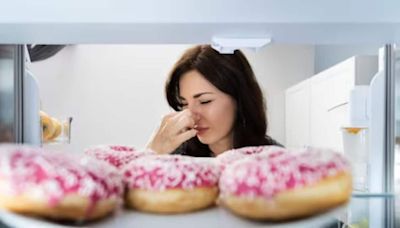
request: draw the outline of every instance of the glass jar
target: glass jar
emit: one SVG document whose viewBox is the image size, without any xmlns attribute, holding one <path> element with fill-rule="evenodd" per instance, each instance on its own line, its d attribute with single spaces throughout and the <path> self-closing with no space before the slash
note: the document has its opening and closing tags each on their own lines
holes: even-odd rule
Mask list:
<svg viewBox="0 0 400 228">
<path fill-rule="evenodd" d="M 369 166 L 368 158 L 369 142 L 369 132 L 367 127 L 342 127 L 343 145 L 343 149 L 344 153 L 350 160 L 352 168 L 353 180 L 353 190 L 363 192 L 368 192 Z"/>
</svg>

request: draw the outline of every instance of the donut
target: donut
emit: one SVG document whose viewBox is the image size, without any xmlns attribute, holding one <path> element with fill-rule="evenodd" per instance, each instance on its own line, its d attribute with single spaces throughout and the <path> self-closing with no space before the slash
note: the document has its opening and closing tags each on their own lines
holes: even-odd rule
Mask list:
<svg viewBox="0 0 400 228">
<path fill-rule="evenodd" d="M 350 198 L 352 187 L 349 162 L 340 154 L 330 150 L 308 148 L 296 151 L 289 151 L 284 152 L 280 150 L 252 156 L 234 162 L 226 167 L 222 173 L 219 183 L 220 191 L 219 201 L 221 205 L 238 215 L 248 219 L 278 221 L 307 217 L 330 209 L 346 203 Z"/>
<path fill-rule="evenodd" d="M 119 169 L 122 166 L 128 163 L 134 159 L 138 158 L 142 156 L 154 153 L 150 151 L 140 151 L 136 150 L 133 146 L 121 145 L 99 145 L 93 146 L 85 150 L 85 154 L 94 158 L 100 160 L 104 161 L 113 166 Z"/>
<path fill-rule="evenodd" d="M 40 111 L 40 115 L 42 128 L 42 137 L 44 141 L 47 141 L 51 139 L 54 134 L 56 129 L 55 128 L 54 124 L 50 116 L 45 113 L 46 112 Z"/>
<path fill-rule="evenodd" d="M 175 155 L 150 155 L 138 159 L 131 162 L 124 167 L 124 180 L 128 189 L 125 200 L 127 206 L 141 211 L 154 213 L 167 214 L 185 213 L 198 210 L 209 207 L 215 204 L 215 201 L 218 195 L 218 181 L 220 174 L 218 167 L 212 158 L 196 158 L 187 156 Z"/>
<path fill-rule="evenodd" d="M 0 145 L 0 207 L 13 212 L 62 221 L 87 221 L 101 218 L 114 211 L 122 202 L 123 185 L 121 176 L 108 166 L 96 161 L 88 159 L 79 159 L 60 153 L 52 151 L 50 152 L 43 149 L 19 145 L 9 144 Z"/>
<path fill-rule="evenodd" d="M 270 152 L 278 153 L 280 151 L 281 153 L 286 152 L 286 149 L 282 147 L 274 146 L 247 146 L 249 147 L 245 147 L 233 149 L 226 151 L 222 153 L 216 157 L 217 164 L 219 165 L 222 170 L 224 170 L 227 165 L 231 164 L 236 161 L 253 155 L 262 154 L 266 154 Z"/>
</svg>

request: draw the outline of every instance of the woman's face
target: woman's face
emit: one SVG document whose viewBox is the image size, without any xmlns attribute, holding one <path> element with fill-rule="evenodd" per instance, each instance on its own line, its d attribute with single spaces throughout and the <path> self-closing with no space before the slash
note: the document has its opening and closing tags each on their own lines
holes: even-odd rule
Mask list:
<svg viewBox="0 0 400 228">
<path fill-rule="evenodd" d="M 232 148 L 233 142 L 233 125 L 235 120 L 236 104 L 233 98 L 219 90 L 212 84 L 204 78 L 202 74 L 195 70 L 192 70 L 182 75 L 179 84 L 181 102 L 183 109 L 189 109 L 195 118 L 198 139 L 204 144 L 208 144 L 215 155 Z"/>
</svg>

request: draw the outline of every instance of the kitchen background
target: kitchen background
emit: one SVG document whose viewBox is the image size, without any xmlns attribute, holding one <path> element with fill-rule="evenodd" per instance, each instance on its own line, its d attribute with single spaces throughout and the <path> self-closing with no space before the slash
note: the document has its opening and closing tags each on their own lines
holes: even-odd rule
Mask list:
<svg viewBox="0 0 400 228">
<path fill-rule="evenodd" d="M 171 111 L 164 97 L 164 83 L 167 75 L 175 62 L 185 50 L 193 45 L 71 45 L 66 47 L 49 59 L 29 64 L 28 67 L 38 80 L 41 95 L 41 109 L 53 116 L 60 118 L 73 117 L 71 139 L 71 144 L 51 144 L 46 146 L 53 147 L 58 149 L 78 152 L 91 145 L 100 144 L 130 144 L 142 149 L 154 130 L 158 125 L 162 116 Z M 297 45 L 271 44 L 257 52 L 243 50 L 248 58 L 263 89 L 267 101 L 269 124 L 269 134 L 281 143 L 286 144 L 285 121 L 285 90 L 294 85 L 354 55 L 377 55 L 379 45 Z"/>
</svg>

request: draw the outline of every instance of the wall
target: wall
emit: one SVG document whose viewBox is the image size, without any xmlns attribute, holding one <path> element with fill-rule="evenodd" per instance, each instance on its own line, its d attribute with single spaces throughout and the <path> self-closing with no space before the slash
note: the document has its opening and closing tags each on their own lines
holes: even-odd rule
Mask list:
<svg viewBox="0 0 400 228">
<path fill-rule="evenodd" d="M 31 64 L 30 69 L 38 79 L 41 92 L 42 108 L 50 114 L 57 117 L 70 116 L 74 118 L 72 126 L 72 143 L 68 145 L 54 145 L 48 146 L 63 150 L 80 151 L 90 145 L 111 143 L 132 144 L 139 148 L 144 147 L 152 132 L 158 125 L 162 116 L 171 111 L 165 100 L 163 87 L 166 76 L 176 60 L 189 45 L 73 45 L 65 48 L 55 56 L 47 60 Z M 284 130 L 284 90 L 290 86 L 312 75 L 314 67 L 314 49 L 310 46 L 299 46 L 271 45 L 256 53 L 245 51 L 263 89 L 268 100 L 269 134 L 284 144 L 285 135 Z"/>
<path fill-rule="evenodd" d="M 254 69 L 256 75 L 262 87 L 267 103 L 267 112 L 269 124 L 268 127 L 268 133 L 281 143 L 285 144 L 285 90 L 291 86 L 313 75 L 314 65 L 313 66 L 314 56 L 314 49 L 312 46 L 298 45 L 272 45 L 266 47 L 261 51 L 257 53 L 245 51 Z"/>
</svg>

